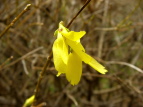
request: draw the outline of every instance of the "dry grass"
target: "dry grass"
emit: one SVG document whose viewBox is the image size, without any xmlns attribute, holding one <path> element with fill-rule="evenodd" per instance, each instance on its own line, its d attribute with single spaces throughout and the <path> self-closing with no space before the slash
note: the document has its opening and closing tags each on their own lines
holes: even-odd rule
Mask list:
<svg viewBox="0 0 143 107">
<path fill-rule="evenodd" d="M 71 86 L 67 81 L 64 76 L 56 77 L 57 70 L 55 71 L 52 60 L 50 67 L 43 78 L 40 88 L 37 104 L 46 104 L 46 107 L 143 107 L 143 83 L 142 85 L 143 77 L 143 31 L 143 4 L 143 0 L 92 0 L 88 6 L 73 23 L 69 29 L 77 31 L 85 30 L 87 33 L 81 41 L 87 52 L 103 64 L 108 69 L 108 73 L 104 75 L 99 74 L 87 65 L 84 63 L 83 70 L 83 75 L 80 83 L 76 86 Z M 0 107 L 18 107 L 22 106 L 25 100 L 32 95 L 33 95 L 39 74 L 42 69 L 51 50 L 51 47 L 55 38 L 53 35 L 54 31 L 58 28 L 58 23 L 62 20 L 67 24 L 79 10 L 82 7 L 85 0 L 34 0 L 25 0 L 21 1 L 17 0 L 0 0 L 0 32 L 2 32 L 5 28 L 24 8 L 28 3 L 32 4 L 31 9 L 24 14 L 3 36 L 0 40 Z M 141 1 L 140 5 L 137 4 Z"/>
</svg>

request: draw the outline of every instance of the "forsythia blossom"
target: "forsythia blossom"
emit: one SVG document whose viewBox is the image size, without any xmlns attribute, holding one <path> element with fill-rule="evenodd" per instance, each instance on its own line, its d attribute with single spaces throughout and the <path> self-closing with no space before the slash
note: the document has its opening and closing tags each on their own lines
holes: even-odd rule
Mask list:
<svg viewBox="0 0 143 107">
<path fill-rule="evenodd" d="M 57 38 L 54 43 L 53 46 L 52 51 L 53 49 L 53 59 L 55 67 L 55 68 L 58 72 L 57 76 L 58 76 L 63 73 L 65 74 L 67 79 L 72 85 L 77 85 L 80 80 L 82 72 L 82 61 L 89 65 L 102 74 L 104 74 L 108 71 L 106 69 L 93 58 L 87 54 L 85 53 L 85 49 L 83 47 L 80 42 L 80 38 L 84 36 L 86 32 L 84 31 L 77 32 L 73 31 L 69 31 L 66 27 L 63 26 L 62 21 L 61 23 L 60 21 L 58 30 L 55 31 L 55 36 L 56 34 Z"/>
</svg>

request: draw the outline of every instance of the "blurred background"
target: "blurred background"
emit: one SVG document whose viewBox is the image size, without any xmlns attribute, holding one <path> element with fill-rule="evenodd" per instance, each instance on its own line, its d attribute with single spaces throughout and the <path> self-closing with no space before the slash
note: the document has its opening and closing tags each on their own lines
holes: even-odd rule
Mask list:
<svg viewBox="0 0 143 107">
<path fill-rule="evenodd" d="M 79 31 L 83 30 L 87 32 L 81 41 L 86 50 L 86 52 L 99 61 L 103 65 L 108 69 L 108 73 L 104 75 L 100 74 L 88 65 L 83 64 L 83 73 L 79 84 L 75 86 L 70 85 L 67 81 L 64 75 L 56 77 L 57 72 L 55 69 L 52 60 L 50 67 L 47 69 L 40 86 L 40 90 L 38 94 L 37 107 L 143 107 L 143 0 L 92 0 L 89 4 L 74 21 L 69 30 Z M 53 42 L 56 38 L 53 34 L 58 27 L 59 21 L 64 21 L 66 26 L 84 4 L 87 0 L 0 0 L 0 32 L 2 32 L 11 21 L 24 9 L 27 4 L 32 4 L 31 8 L 10 28 L 0 40 L 0 107 L 21 107 L 27 98 L 33 95 L 35 89 L 39 74 L 41 71 L 51 50 Z"/>
</svg>

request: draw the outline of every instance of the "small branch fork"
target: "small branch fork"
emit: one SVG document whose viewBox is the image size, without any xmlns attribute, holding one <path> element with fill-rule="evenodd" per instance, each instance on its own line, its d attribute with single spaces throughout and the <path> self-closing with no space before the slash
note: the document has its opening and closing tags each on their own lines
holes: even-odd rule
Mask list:
<svg viewBox="0 0 143 107">
<path fill-rule="evenodd" d="M 37 104 L 36 103 L 38 95 L 40 84 L 44 75 L 46 71 L 46 68 L 49 67 L 51 59 L 52 59 L 53 55 L 52 50 L 50 54 L 51 55 L 49 55 L 45 64 L 42 71 L 40 73 L 36 87 L 34 92 L 35 98 L 33 103 L 32 106 L 33 107 Z M 91 0 L 87 0 L 83 6 L 73 18 L 66 27 L 69 28 L 72 23 L 83 10 L 89 3 Z"/>
</svg>

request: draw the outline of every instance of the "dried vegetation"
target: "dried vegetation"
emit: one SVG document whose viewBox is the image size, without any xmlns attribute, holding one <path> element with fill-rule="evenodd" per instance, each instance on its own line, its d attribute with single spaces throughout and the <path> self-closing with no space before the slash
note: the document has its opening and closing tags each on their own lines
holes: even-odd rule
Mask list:
<svg viewBox="0 0 143 107">
<path fill-rule="evenodd" d="M 143 0 L 92 0 L 90 3 L 71 25 L 70 29 L 76 31 L 85 30 L 87 33 L 81 41 L 89 54 L 91 55 L 104 65 L 108 69 L 108 73 L 104 75 L 99 74 L 87 65 L 84 64 L 83 69 L 83 75 L 80 83 L 76 86 L 71 86 L 67 81 L 64 76 L 56 77 L 56 73 L 52 61 L 43 78 L 40 88 L 37 104 L 41 104 L 38 107 L 46 105 L 46 107 L 143 107 L 143 56 Z M 0 0 L 0 32 L 2 32 L 8 25 L 24 8 L 28 3 L 32 4 L 31 8 L 22 16 L 19 19 L 3 36 L 0 40 L 0 107 L 18 107 L 22 106 L 25 100 L 32 95 L 33 95 L 39 74 L 42 69 L 51 50 L 51 47 L 55 38 L 53 35 L 54 31 L 58 28 L 58 23 L 62 20 L 67 24 L 79 10 L 83 5 L 86 0 L 14 0 Z"/>
</svg>

